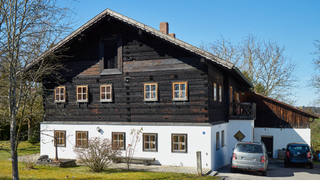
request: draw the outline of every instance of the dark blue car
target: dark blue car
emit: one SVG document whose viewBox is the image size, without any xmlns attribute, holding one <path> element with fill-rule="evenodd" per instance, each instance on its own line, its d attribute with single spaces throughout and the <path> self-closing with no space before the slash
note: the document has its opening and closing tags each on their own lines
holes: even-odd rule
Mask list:
<svg viewBox="0 0 320 180">
<path fill-rule="evenodd" d="M 310 166 L 310 169 L 313 169 L 313 156 L 311 150 L 311 149 L 308 144 L 304 143 L 289 143 L 286 148 L 286 155 L 284 159 L 284 165 L 285 169 L 288 165 L 294 164 L 298 164 Z"/>
</svg>

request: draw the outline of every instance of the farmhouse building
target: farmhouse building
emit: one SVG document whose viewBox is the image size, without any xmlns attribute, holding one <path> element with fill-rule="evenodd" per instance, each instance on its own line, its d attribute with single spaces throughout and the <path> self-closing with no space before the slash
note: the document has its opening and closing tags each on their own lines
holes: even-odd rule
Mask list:
<svg viewBox="0 0 320 180">
<path fill-rule="evenodd" d="M 229 164 L 233 147 L 238 140 L 247 141 L 265 141 L 273 156 L 277 158 L 277 149 L 284 148 L 286 143 L 299 141 L 310 143 L 309 119 L 317 116 L 303 112 L 298 109 L 250 91 L 252 85 L 234 65 L 209 53 L 175 38 L 175 34 L 169 34 L 168 23 L 160 23 L 160 31 L 108 9 L 106 9 L 53 47 L 46 53 L 41 56 L 38 60 L 59 49 L 68 47 L 59 61 L 65 66 L 66 71 L 61 70 L 62 81 L 54 81 L 48 77 L 43 79 L 46 95 L 44 101 L 45 118 L 41 125 L 41 155 L 48 155 L 53 159 L 55 155 L 53 136 L 57 137 L 57 142 L 59 158 L 75 158 L 74 147 L 80 148 L 91 137 L 105 137 L 120 145 L 124 151 L 129 143 L 131 129 L 138 129 L 143 128 L 141 141 L 137 145 L 135 156 L 153 158 L 157 160 L 152 164 L 182 166 L 196 166 L 196 151 L 202 151 L 202 166 L 214 170 Z"/>
</svg>

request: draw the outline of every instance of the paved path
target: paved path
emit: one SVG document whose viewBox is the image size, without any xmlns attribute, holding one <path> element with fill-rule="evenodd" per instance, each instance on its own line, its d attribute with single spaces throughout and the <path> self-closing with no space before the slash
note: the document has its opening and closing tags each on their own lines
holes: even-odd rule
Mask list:
<svg viewBox="0 0 320 180">
<path fill-rule="evenodd" d="M 169 172 L 180 173 L 197 174 L 197 168 L 195 167 L 175 166 L 169 166 L 153 165 L 145 166 L 141 164 L 132 164 L 130 167 L 130 169 L 137 170 L 149 171 L 158 172 Z M 19 156 L 18 159 L 20 161 L 26 161 L 30 160 L 35 161 L 39 158 L 40 154 L 31 154 L 33 155 Z M 127 169 L 126 163 L 114 163 L 116 164 L 111 164 L 110 168 L 125 169 Z M 208 174 L 210 171 L 211 176 L 215 174 L 215 172 L 211 172 L 212 171 L 208 168 L 203 168 L 202 172 L 204 174 Z"/>
<path fill-rule="evenodd" d="M 320 164 L 314 164 L 314 169 L 309 169 L 309 167 L 307 166 L 291 166 L 287 168 L 284 168 L 284 166 L 283 162 L 279 162 L 278 164 L 269 164 L 268 170 L 267 172 L 267 176 L 262 176 L 261 172 L 249 171 L 240 171 L 236 173 L 231 173 L 230 171 L 230 167 L 229 165 L 222 168 L 217 171 L 217 176 L 220 177 L 224 178 L 226 180 L 252 180 L 261 179 L 261 180 L 265 179 L 284 180 L 320 180 Z"/>
</svg>

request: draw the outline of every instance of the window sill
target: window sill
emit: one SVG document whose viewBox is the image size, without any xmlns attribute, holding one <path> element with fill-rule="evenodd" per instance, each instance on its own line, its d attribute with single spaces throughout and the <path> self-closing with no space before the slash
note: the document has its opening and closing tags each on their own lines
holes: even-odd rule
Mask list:
<svg viewBox="0 0 320 180">
<path fill-rule="evenodd" d="M 114 101 L 112 100 L 101 100 L 98 102 L 103 103 L 109 103 Z"/>
<path fill-rule="evenodd" d="M 57 104 L 64 103 L 65 103 L 65 99 L 64 101 L 55 101 L 53 102 Z"/>
<path fill-rule="evenodd" d="M 78 99 L 77 103 L 87 103 L 89 101 L 87 100 L 83 100 L 79 101 Z"/>
<path fill-rule="evenodd" d="M 142 101 L 149 102 L 155 102 L 159 100 L 157 99 L 145 99 Z"/>
<path fill-rule="evenodd" d="M 122 73 L 119 69 L 115 68 L 113 69 L 105 69 L 99 74 L 102 75 L 113 75 L 122 74 Z"/>
<path fill-rule="evenodd" d="M 66 145 L 57 145 L 57 147 L 66 147 Z M 55 145 L 54 147 L 56 147 Z"/>
<path fill-rule="evenodd" d="M 143 150 L 143 152 L 159 152 L 156 150 Z"/>
<path fill-rule="evenodd" d="M 187 153 L 187 151 L 172 151 L 172 153 Z"/>
</svg>

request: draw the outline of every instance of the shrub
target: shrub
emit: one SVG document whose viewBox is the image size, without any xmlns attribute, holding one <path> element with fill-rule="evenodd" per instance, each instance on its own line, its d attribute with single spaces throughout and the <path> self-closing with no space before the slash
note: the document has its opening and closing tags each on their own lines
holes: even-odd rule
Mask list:
<svg viewBox="0 0 320 180">
<path fill-rule="evenodd" d="M 34 168 L 36 164 L 36 160 L 37 160 L 35 156 L 31 155 L 28 155 L 24 157 L 24 161 L 25 169 L 28 170 L 34 169 Z"/>
<path fill-rule="evenodd" d="M 80 148 L 75 146 L 74 151 L 77 155 L 78 160 L 82 163 L 87 166 L 94 172 L 100 172 L 105 169 L 107 169 L 110 164 L 112 160 L 121 155 L 121 152 L 119 148 L 115 147 L 112 145 L 112 141 L 110 139 L 98 137 L 93 137 L 95 138 L 90 138 L 90 139 L 87 144 L 87 145 Z"/>
</svg>

